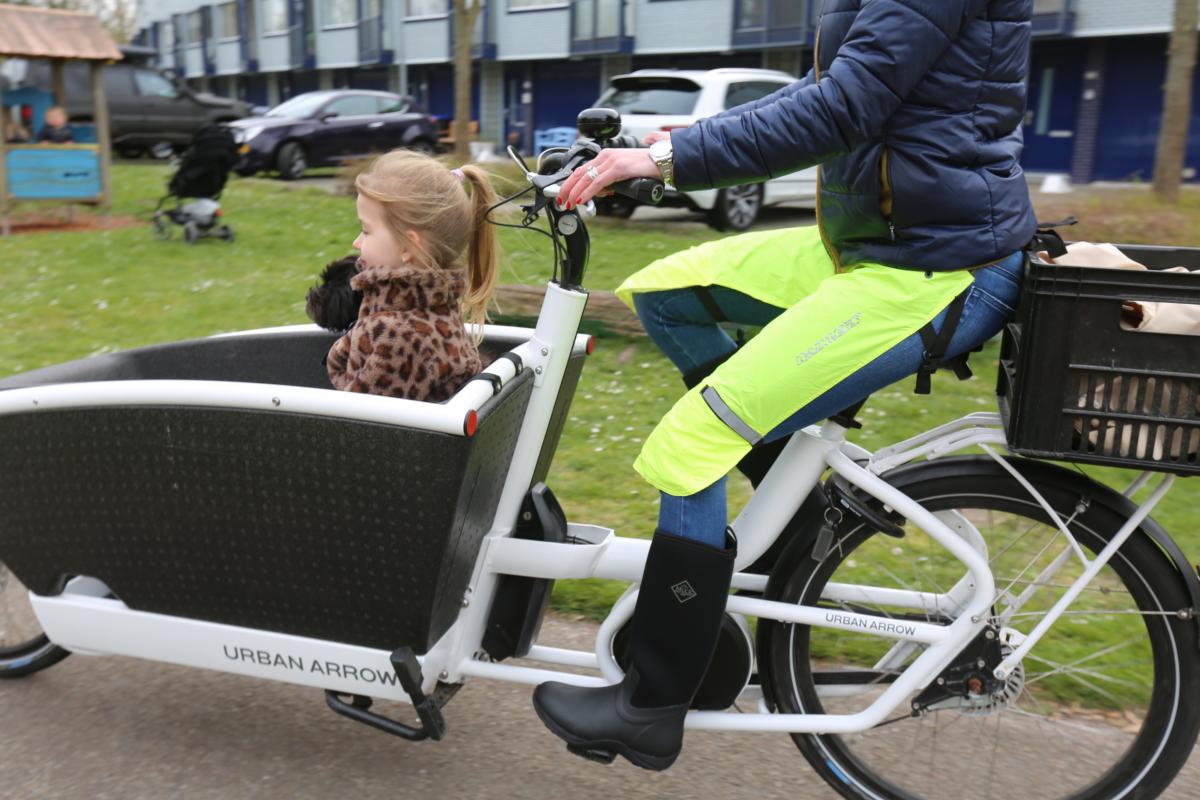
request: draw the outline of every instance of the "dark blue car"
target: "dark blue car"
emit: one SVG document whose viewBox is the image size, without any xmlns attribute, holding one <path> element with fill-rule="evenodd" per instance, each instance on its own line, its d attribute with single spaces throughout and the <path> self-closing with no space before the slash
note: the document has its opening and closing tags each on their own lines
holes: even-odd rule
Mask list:
<svg viewBox="0 0 1200 800">
<path fill-rule="evenodd" d="M 434 153 L 437 136 L 436 122 L 409 97 L 378 91 L 356 90 L 304 92 L 260 115 L 228 123 L 239 146 L 239 160 L 233 169 L 243 176 L 274 169 L 284 180 L 296 180 L 308 167 L 329 166 L 402 147 Z"/>
</svg>

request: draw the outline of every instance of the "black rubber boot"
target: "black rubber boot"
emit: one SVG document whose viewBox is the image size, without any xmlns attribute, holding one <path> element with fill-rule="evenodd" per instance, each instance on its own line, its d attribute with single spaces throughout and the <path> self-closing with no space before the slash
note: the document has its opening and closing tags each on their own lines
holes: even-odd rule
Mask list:
<svg viewBox="0 0 1200 800">
<path fill-rule="evenodd" d="M 730 534 L 723 550 L 657 530 L 651 544 L 632 621 L 631 636 L 632 666 L 621 683 L 599 688 L 580 687 L 554 682 L 540 684 L 533 693 L 533 704 L 538 715 L 551 731 L 567 742 L 570 752 L 609 764 L 618 754 L 645 769 L 662 770 L 672 765 L 681 750 L 685 715 L 712 657 L 726 603 L 736 554 L 736 542 Z"/>
</svg>

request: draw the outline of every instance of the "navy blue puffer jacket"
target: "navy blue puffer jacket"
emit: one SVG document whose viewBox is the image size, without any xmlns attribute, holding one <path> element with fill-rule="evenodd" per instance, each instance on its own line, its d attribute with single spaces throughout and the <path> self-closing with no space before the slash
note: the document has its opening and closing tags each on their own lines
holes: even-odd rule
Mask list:
<svg viewBox="0 0 1200 800">
<path fill-rule="evenodd" d="M 677 188 L 684 190 L 735 185 L 764 180 L 821 163 L 817 218 L 831 256 L 844 267 L 867 261 L 920 270 L 949 270 L 989 263 L 1020 249 L 1030 240 L 1036 225 L 1019 159 L 1022 148 L 1021 124 L 1025 108 L 1025 77 L 1031 31 L 1032 0 L 825 0 L 816 42 L 816 67 L 808 76 L 770 96 L 672 132 Z"/>
</svg>

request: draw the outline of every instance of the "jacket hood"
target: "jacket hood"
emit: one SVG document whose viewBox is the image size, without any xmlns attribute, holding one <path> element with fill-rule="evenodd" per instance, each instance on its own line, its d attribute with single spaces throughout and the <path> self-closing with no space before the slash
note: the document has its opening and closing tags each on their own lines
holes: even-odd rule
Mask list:
<svg viewBox="0 0 1200 800">
<path fill-rule="evenodd" d="M 448 306 L 453 308 L 458 306 L 465 291 L 465 272 L 461 269 L 447 269 L 409 266 L 363 266 L 360 260 L 358 273 L 351 280 L 351 288 L 363 292 L 363 308 L 370 306 L 372 310 L 399 310 Z"/>
</svg>

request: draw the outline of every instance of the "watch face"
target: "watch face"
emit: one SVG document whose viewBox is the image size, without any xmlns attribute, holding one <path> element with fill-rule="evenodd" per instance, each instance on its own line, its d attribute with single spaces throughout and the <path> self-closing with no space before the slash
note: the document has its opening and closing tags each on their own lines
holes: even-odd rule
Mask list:
<svg viewBox="0 0 1200 800">
<path fill-rule="evenodd" d="M 673 152 L 672 144 L 670 140 L 660 140 L 651 145 L 650 150 L 651 157 L 657 160 L 660 159 L 669 158 Z"/>
</svg>

